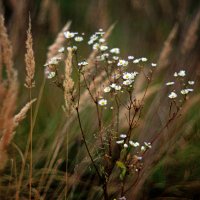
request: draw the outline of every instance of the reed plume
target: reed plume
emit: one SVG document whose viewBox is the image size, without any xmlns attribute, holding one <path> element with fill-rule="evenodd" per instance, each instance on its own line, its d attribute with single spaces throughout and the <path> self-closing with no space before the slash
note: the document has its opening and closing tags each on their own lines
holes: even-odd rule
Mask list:
<svg viewBox="0 0 200 200">
<path fill-rule="evenodd" d="M 20 111 L 19 113 L 14 116 L 14 123 L 17 125 L 24 119 L 26 118 L 26 115 L 28 111 L 32 105 L 37 99 L 34 99 L 32 100 L 25 105 Z"/>
<path fill-rule="evenodd" d="M 172 51 L 173 47 L 173 43 L 177 35 L 178 29 L 178 24 L 175 24 L 170 33 L 168 37 L 164 43 L 164 46 L 161 52 L 158 60 L 159 70 L 160 70 L 164 68 L 169 64 L 170 59 L 170 55 Z"/>
<path fill-rule="evenodd" d="M 182 55 L 183 54 L 185 54 L 191 51 L 191 50 L 194 46 L 198 38 L 198 32 L 200 21 L 200 10 L 199 10 L 194 19 L 190 24 L 187 30 L 186 36 L 184 38 L 181 50 Z"/>
<path fill-rule="evenodd" d="M 8 90 L 6 91 L 6 95 L 1 109 L 0 116 L 1 120 L 2 136 L 0 142 L 0 153 L 2 150 L 6 150 L 6 149 L 11 140 L 13 136 L 13 133 L 15 126 L 13 118 L 15 111 L 16 107 L 16 103 L 18 91 L 18 84 L 17 77 L 17 73 L 15 73 L 13 77 L 12 75 L 12 82 L 10 82 Z"/>
<path fill-rule="evenodd" d="M 65 78 L 63 83 L 64 91 L 64 95 L 65 105 L 68 111 L 71 111 L 72 102 L 73 96 L 72 97 L 73 93 L 72 95 L 73 92 L 74 82 L 71 77 L 72 69 L 72 50 L 69 49 L 68 51 L 68 55 L 65 61 Z"/>
<path fill-rule="evenodd" d="M 35 62 L 33 48 L 33 41 L 31 31 L 31 21 L 29 18 L 29 27 L 27 33 L 26 47 L 27 51 L 25 55 L 26 71 L 27 75 L 26 73 L 25 86 L 25 87 L 30 88 L 34 87 L 35 85 L 34 77 L 35 71 Z"/>
<path fill-rule="evenodd" d="M 9 81 L 12 81 L 13 65 L 13 52 L 11 44 L 9 38 L 8 40 L 8 36 L 6 28 L 4 24 L 4 18 L 1 14 L 0 16 L 0 45 L 2 49 L 1 51 L 2 55 L 1 61 L 6 67 L 7 76 Z"/>
<path fill-rule="evenodd" d="M 50 47 L 49 45 L 47 56 L 47 60 L 51 59 L 52 58 L 58 54 L 58 51 L 63 45 L 66 40 L 66 38 L 64 36 L 63 32 L 65 32 L 69 30 L 71 23 L 70 21 L 68 22 L 67 23 L 59 33 L 57 36 L 56 40 L 54 42 Z"/>
</svg>

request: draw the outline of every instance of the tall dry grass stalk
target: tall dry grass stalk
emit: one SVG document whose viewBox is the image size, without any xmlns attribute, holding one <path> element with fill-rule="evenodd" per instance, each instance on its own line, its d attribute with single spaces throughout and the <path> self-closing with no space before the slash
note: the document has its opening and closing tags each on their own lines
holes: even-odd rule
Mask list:
<svg viewBox="0 0 200 200">
<path fill-rule="evenodd" d="M 16 116 L 15 114 L 16 108 L 16 104 L 18 92 L 18 84 L 17 73 L 14 69 L 13 66 L 12 51 L 12 47 L 7 34 L 6 28 L 4 25 L 4 20 L 3 16 L 0 16 L 0 42 L 1 52 L 0 57 L 2 61 L 2 63 L 3 65 L 4 64 L 6 69 L 8 82 L 7 83 L 6 79 L 1 76 L 0 81 L 0 91 L 1 89 L 0 95 L 1 99 L 0 104 L 1 102 L 0 117 L 0 137 L 1 135 L 0 142 L 0 163 L 4 163 L 5 164 L 1 164 L 0 169 L 3 169 L 6 163 L 4 159 L 8 156 L 6 156 L 7 152 L 7 148 L 11 141 L 14 136 L 15 130 L 19 123 L 25 118 L 26 114 L 30 107 L 30 106 L 34 101 L 31 102 L 26 105 L 25 106 Z M 0 71 L 2 72 L 2 64 L 1 66 Z"/>
<path fill-rule="evenodd" d="M 62 29 L 57 36 L 57 37 L 53 44 L 48 48 L 47 59 L 48 60 L 52 58 L 58 54 L 58 50 L 63 46 L 66 40 L 66 39 L 63 34 L 63 32 L 65 32 L 69 30 L 71 24 L 70 20 Z"/>
<path fill-rule="evenodd" d="M 15 70 L 13 68 L 13 63 L 12 59 L 13 59 L 12 47 L 10 41 L 9 41 L 7 32 L 6 28 L 4 24 L 4 19 L 2 15 L 0 17 L 0 44 L 1 52 L 0 56 L 2 62 L 0 68 L 1 73 L 0 84 L 0 92 L 1 96 L 0 104 L 1 102 L 0 117 L 0 137 L 1 135 L 0 142 L 0 163 L 3 163 L 0 167 L 0 169 L 3 169 L 7 161 L 3 159 L 7 157 L 6 155 L 7 147 L 9 144 L 13 136 L 13 133 L 15 126 L 13 118 L 15 112 L 16 106 L 16 102 L 18 91 L 18 87 L 17 74 Z M 3 65 L 4 67 L 5 65 L 8 82 L 7 82 L 3 79 L 2 75 Z"/>
<path fill-rule="evenodd" d="M 176 37 L 177 37 L 178 29 L 179 28 L 178 24 L 175 24 L 170 33 L 168 37 L 164 43 L 164 45 L 159 57 L 158 62 L 159 69 L 157 70 L 160 70 L 168 66 L 170 61 L 170 56 L 172 52 L 173 48 L 173 43 Z"/>
<path fill-rule="evenodd" d="M 52 58 L 58 54 L 58 50 L 63 46 L 66 40 L 66 39 L 63 34 L 63 32 L 68 31 L 70 27 L 71 23 L 72 22 L 67 22 L 67 23 L 58 34 L 54 42 L 51 46 L 49 46 L 48 50 L 46 63 Z M 56 159 L 62 143 L 63 141 L 62 139 L 57 145 L 57 140 L 55 140 L 53 145 L 51 145 L 57 149 L 53 149 L 53 155 L 51 159 L 52 160 L 47 160 L 46 164 L 45 164 L 44 168 L 48 168 L 47 169 L 47 174 L 43 173 L 42 174 L 39 181 L 39 191 L 42 187 L 42 186 L 47 178 L 49 176 L 47 175 L 48 173 L 52 169 L 53 163 L 54 163 Z M 35 114 L 34 112 L 35 116 L 34 118 L 35 120 L 39 109 L 39 107 L 44 89 L 45 83 L 46 83 L 46 79 L 44 76 L 43 81 L 40 90 L 38 100 L 36 105 Z M 66 129 L 63 131 L 62 132 L 61 137 L 66 134 Z M 34 123 L 35 125 L 35 121 L 34 119 Z M 60 134 L 58 137 L 60 138 Z"/>
<path fill-rule="evenodd" d="M 0 43 L 2 50 L 1 48 L 2 57 L 1 55 L 2 61 L 2 65 L 3 63 L 6 67 L 7 76 L 9 81 L 12 82 L 13 66 L 13 52 L 11 44 L 8 38 L 8 36 L 6 28 L 4 24 L 4 18 L 1 14 L 0 16 Z"/>
<path fill-rule="evenodd" d="M 37 99 L 36 98 L 34 99 L 29 102 L 21 109 L 19 113 L 14 116 L 14 121 L 17 126 L 22 120 L 26 118 L 26 115 L 28 111 L 31 107 L 32 105 Z"/>
<path fill-rule="evenodd" d="M 186 54 L 191 51 L 193 47 L 194 47 L 196 42 L 198 38 L 198 33 L 200 22 L 200 10 L 199 10 L 195 17 L 190 24 L 188 28 L 185 36 L 184 37 L 183 43 L 182 45 L 181 52 L 182 54 Z"/>
<path fill-rule="evenodd" d="M 71 113 L 73 105 L 73 95 L 74 81 L 73 81 L 71 76 L 72 74 L 72 57 L 73 59 L 72 49 L 71 51 L 69 48 L 67 57 L 65 61 L 65 78 L 63 84 L 64 90 L 64 94 L 65 106 L 67 110 L 66 114 L 68 117 L 70 113 Z M 65 199 L 67 199 L 68 183 L 68 164 L 66 164 L 66 180 L 65 195 Z M 66 137 L 67 141 L 66 140 L 67 144 L 66 160 L 68 163 L 68 157 L 69 151 L 68 153 L 69 147 L 68 142 L 68 133 Z"/>
<path fill-rule="evenodd" d="M 25 87 L 27 87 L 29 90 L 29 101 L 31 102 L 32 100 L 32 89 L 35 85 L 34 77 L 35 73 L 35 63 L 33 47 L 33 42 L 31 30 L 31 20 L 29 15 L 29 27 L 27 32 L 26 49 L 27 51 L 25 55 L 26 70 Z M 33 114 L 32 105 L 31 103 L 30 109 L 30 131 L 29 135 L 30 139 L 30 144 L 29 143 L 29 138 L 28 141 L 26 152 L 29 148 L 28 149 L 29 145 L 30 145 L 30 163 L 29 182 L 29 199 L 33 198 L 32 197 L 32 174 L 33 168 L 32 170 L 33 162 L 33 141 Z M 27 154 L 25 151 L 25 155 Z M 25 159 L 26 161 L 26 156 Z"/>
<path fill-rule="evenodd" d="M 27 51 L 25 55 L 26 70 L 26 74 L 25 85 L 27 88 L 31 88 L 35 86 L 34 76 L 35 74 L 35 62 L 33 48 L 33 41 L 31 31 L 31 21 L 29 18 L 29 27 L 27 33 L 26 47 Z"/>
<path fill-rule="evenodd" d="M 65 77 L 63 85 L 64 89 L 64 95 L 65 105 L 67 109 L 70 113 L 71 110 L 73 97 L 73 92 L 74 82 L 71 77 L 72 71 L 72 50 L 69 50 L 68 53 L 67 57 L 65 61 Z"/>
</svg>

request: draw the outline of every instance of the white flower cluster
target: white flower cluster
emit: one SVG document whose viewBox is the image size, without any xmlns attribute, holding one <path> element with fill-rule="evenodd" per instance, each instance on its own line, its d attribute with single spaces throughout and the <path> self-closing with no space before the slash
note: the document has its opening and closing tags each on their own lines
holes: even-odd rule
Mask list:
<svg viewBox="0 0 200 200">
<path fill-rule="evenodd" d="M 181 77 L 185 77 L 186 75 L 186 74 L 185 70 L 180 70 L 179 72 L 175 72 L 174 75 L 174 77 L 179 77 L 177 76 Z"/>
<path fill-rule="evenodd" d="M 99 31 L 93 34 L 90 38 L 88 42 L 89 45 L 91 45 L 95 43 L 99 45 L 98 43 L 104 43 L 105 41 L 105 39 L 101 37 L 106 33 L 101 29 L 99 29 Z M 93 46 L 94 48 L 94 45 Z"/>
<path fill-rule="evenodd" d="M 136 64 L 140 62 L 140 61 L 145 62 L 148 60 L 146 57 L 141 57 L 143 58 L 138 58 L 133 60 L 133 63 Z"/>
<path fill-rule="evenodd" d="M 182 83 L 184 88 L 183 89 L 182 88 L 180 92 L 183 96 L 184 95 L 190 94 L 189 93 L 194 91 L 194 89 L 192 88 L 187 87 L 190 86 L 190 87 L 196 83 L 193 81 L 189 81 L 186 83 Z M 178 78 L 179 77 L 183 78 L 187 75 L 186 74 L 185 70 L 180 70 L 179 72 L 175 72 L 174 75 L 174 77 Z M 174 99 L 178 97 L 178 95 L 175 91 L 175 90 L 171 92 L 170 93 L 168 96 L 170 99 Z M 171 82 L 167 82 L 166 85 L 169 86 L 175 85 L 175 82 L 173 81 Z"/>
<path fill-rule="evenodd" d="M 128 65 L 128 61 L 121 59 L 120 59 L 117 64 L 117 66 L 123 66 L 124 67 Z"/>
<path fill-rule="evenodd" d="M 120 49 L 118 48 L 112 48 L 110 51 L 110 53 L 115 54 L 120 54 Z"/>
<path fill-rule="evenodd" d="M 52 57 L 47 63 L 46 62 L 44 66 L 54 65 L 58 65 L 59 63 L 62 59 L 62 57 L 58 56 L 54 56 L 56 57 Z"/>
<path fill-rule="evenodd" d="M 129 144 L 125 143 L 125 138 L 126 140 L 127 136 L 126 134 L 121 134 L 120 137 L 120 139 L 115 142 L 118 144 L 124 145 L 123 146 L 124 148 L 128 148 L 130 144 L 130 148 L 131 147 L 137 148 L 140 147 L 140 149 L 142 152 L 148 150 L 146 149 L 152 148 L 152 147 L 151 143 L 144 142 L 144 145 L 140 145 L 140 143 L 138 142 L 134 142 L 131 140 L 130 139 Z"/>
<path fill-rule="evenodd" d="M 79 61 L 78 66 L 84 66 L 88 65 L 88 62 L 84 61 L 80 62 Z"/>
<path fill-rule="evenodd" d="M 123 75 L 123 80 L 124 78 L 123 85 L 127 85 L 125 86 L 132 84 L 134 82 L 135 78 L 138 74 L 138 72 L 124 72 Z"/>
<path fill-rule="evenodd" d="M 68 39 L 74 38 L 74 41 L 78 42 L 82 42 L 84 40 L 82 36 L 78 36 L 78 32 L 73 32 L 67 31 L 63 33 L 65 38 Z"/>
<path fill-rule="evenodd" d="M 120 91 L 122 87 L 121 86 L 116 84 L 117 83 L 112 83 L 112 84 L 104 88 L 104 93 L 109 93 L 112 89 L 116 91 Z"/>
<path fill-rule="evenodd" d="M 50 67 L 46 67 L 44 72 L 46 77 L 46 78 L 51 79 L 55 77 L 56 73 L 56 72 L 51 69 Z"/>
<path fill-rule="evenodd" d="M 69 39 L 72 38 L 77 34 L 79 33 L 75 32 L 66 31 L 65 33 L 64 31 L 64 34 L 65 38 Z"/>
<path fill-rule="evenodd" d="M 174 99 L 177 98 L 177 94 L 175 92 L 171 92 L 168 96 L 170 99 Z"/>
</svg>

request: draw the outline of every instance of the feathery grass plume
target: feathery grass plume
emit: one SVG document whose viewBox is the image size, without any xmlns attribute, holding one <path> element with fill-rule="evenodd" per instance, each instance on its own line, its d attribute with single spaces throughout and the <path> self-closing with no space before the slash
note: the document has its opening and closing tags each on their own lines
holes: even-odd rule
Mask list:
<svg viewBox="0 0 200 200">
<path fill-rule="evenodd" d="M 160 54 L 158 61 L 158 66 L 159 66 L 158 70 L 160 70 L 166 67 L 169 63 L 169 58 L 172 51 L 173 46 L 173 42 L 175 39 L 177 35 L 178 29 L 178 24 L 175 24 L 170 33 L 166 41 L 164 42 L 164 46 Z"/>
<path fill-rule="evenodd" d="M 65 39 L 63 32 L 65 32 L 69 30 L 71 24 L 70 20 L 63 28 L 57 36 L 56 40 L 54 42 L 48 49 L 47 57 L 47 61 L 58 54 L 58 50 L 64 45 L 62 44 L 66 41 L 66 37 Z"/>
<path fill-rule="evenodd" d="M 198 32 L 200 21 L 200 10 L 199 10 L 194 19 L 190 24 L 187 30 L 187 32 L 184 38 L 181 50 L 181 53 L 184 54 L 188 53 L 194 46 L 198 38 Z"/>
<path fill-rule="evenodd" d="M 11 44 L 8 38 L 8 36 L 6 28 L 4 24 L 4 18 L 1 14 L 0 16 L 0 47 L 3 49 L 1 50 L 2 56 L 2 64 L 5 64 L 6 68 L 7 76 L 9 81 L 12 81 L 13 65 L 13 52 Z"/>
<path fill-rule="evenodd" d="M 33 48 L 33 41 L 31 31 L 31 21 L 29 17 L 29 27 L 27 33 L 26 47 L 27 51 L 25 55 L 26 71 L 27 75 L 26 73 L 25 86 L 25 87 L 30 88 L 34 87 L 35 85 L 34 79 L 35 69 L 35 62 Z"/>
<path fill-rule="evenodd" d="M 5 98 L 1 109 L 0 116 L 1 122 L 1 126 L 2 136 L 0 140 L 0 152 L 3 151 L 5 151 L 13 136 L 13 132 L 15 127 L 13 119 L 14 114 L 16 107 L 16 101 L 18 92 L 18 88 L 17 73 L 14 73 L 14 75 L 12 78 L 12 82 L 10 82 L 8 90 L 7 90 Z"/>
<path fill-rule="evenodd" d="M 66 57 L 65 64 L 65 78 L 63 83 L 64 91 L 64 95 L 65 105 L 67 109 L 70 113 L 71 110 L 72 102 L 72 96 L 74 84 L 74 82 L 71 77 L 72 69 L 72 60 L 73 54 L 72 56 L 72 51 L 70 48 L 68 51 L 67 59 Z"/>
<path fill-rule="evenodd" d="M 29 102 L 21 109 L 19 113 L 14 116 L 14 122 L 16 125 L 17 126 L 25 117 L 26 119 L 26 115 L 31 106 L 37 99 L 36 98 L 34 99 Z"/>
</svg>

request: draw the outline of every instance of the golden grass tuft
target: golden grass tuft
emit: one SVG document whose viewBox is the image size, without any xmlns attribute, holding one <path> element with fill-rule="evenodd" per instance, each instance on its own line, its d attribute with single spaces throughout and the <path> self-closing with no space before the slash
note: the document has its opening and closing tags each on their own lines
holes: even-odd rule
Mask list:
<svg viewBox="0 0 200 200">
<path fill-rule="evenodd" d="M 6 67 L 7 76 L 9 81 L 12 81 L 13 65 L 13 52 L 11 44 L 9 38 L 8 40 L 8 36 L 6 28 L 4 24 L 4 18 L 1 14 L 0 16 L 0 45 L 2 49 L 1 55 L 2 55 L 1 59 L 1 63 L 5 65 Z M 0 70 L 2 66 L 3 65 L 0 65 Z"/>
<path fill-rule="evenodd" d="M 64 91 L 64 95 L 65 105 L 68 111 L 72 110 L 71 109 L 72 103 L 72 96 L 74 84 L 74 82 L 71 77 L 72 69 L 72 59 L 73 55 L 72 54 L 72 50 L 68 50 L 68 55 L 65 61 L 65 78 L 63 83 Z"/>
<path fill-rule="evenodd" d="M 14 122 L 17 126 L 25 117 L 26 119 L 26 115 L 28 111 L 31 107 L 32 105 L 37 99 L 34 99 L 32 100 L 25 105 L 20 111 L 19 113 L 14 116 Z"/>
<path fill-rule="evenodd" d="M 34 78 L 35 70 L 35 62 L 33 48 L 33 41 L 31 31 L 31 21 L 29 18 L 29 27 L 27 33 L 26 47 L 27 51 L 25 55 L 26 71 L 27 75 L 26 73 L 25 85 L 27 88 L 31 88 L 35 86 Z"/>
</svg>

